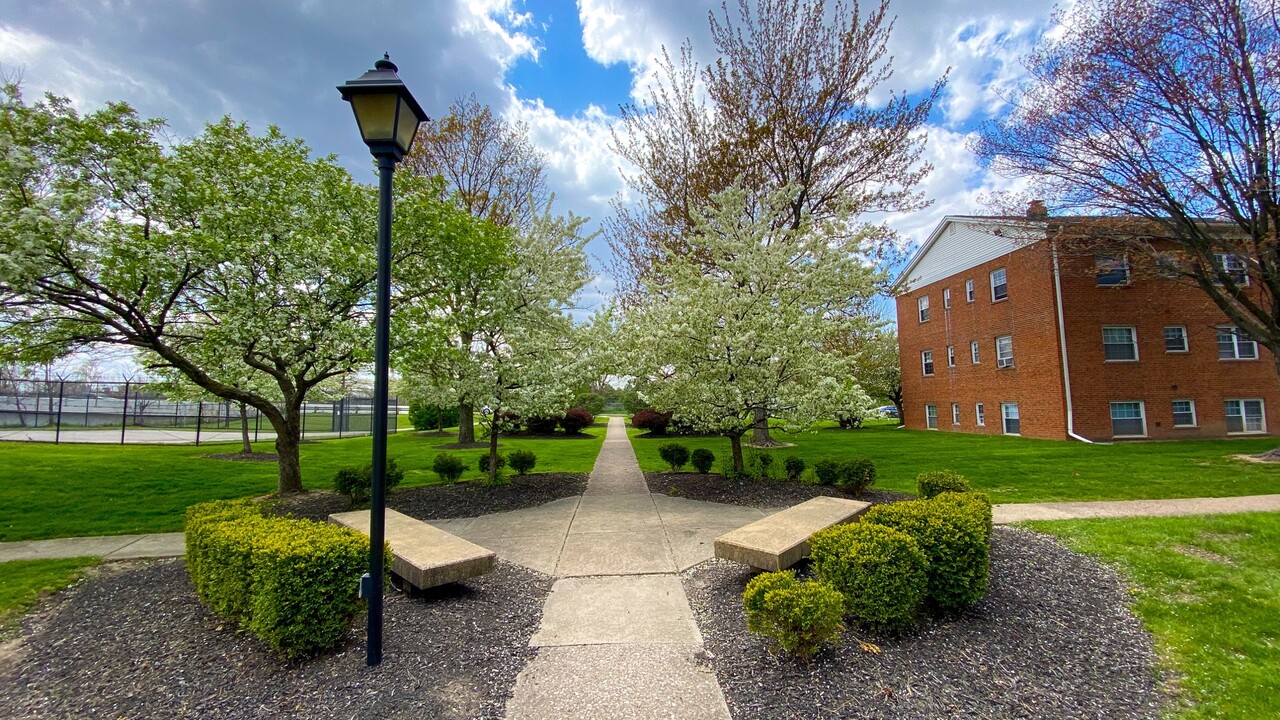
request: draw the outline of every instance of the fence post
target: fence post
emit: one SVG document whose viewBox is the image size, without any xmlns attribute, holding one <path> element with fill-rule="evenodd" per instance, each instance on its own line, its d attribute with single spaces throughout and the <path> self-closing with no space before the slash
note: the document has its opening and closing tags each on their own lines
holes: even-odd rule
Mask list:
<svg viewBox="0 0 1280 720">
<path fill-rule="evenodd" d="M 261 417 L 262 413 L 259 409 L 255 408 L 255 421 L 254 438 L 254 442 L 257 442 L 259 433 Z"/>
<path fill-rule="evenodd" d="M 58 407 L 55 434 L 55 444 L 59 444 L 60 440 L 60 434 L 65 381 L 60 379 L 59 387 Z"/>
<path fill-rule="evenodd" d="M 301 439 L 305 441 L 307 413 L 307 404 L 305 399 L 301 406 Z"/>
<path fill-rule="evenodd" d="M 202 400 L 198 402 L 197 421 L 195 445 L 199 447 L 200 441 L 202 419 L 203 411 L 202 413 L 203 404 Z"/>
<path fill-rule="evenodd" d="M 121 445 L 125 444 L 125 436 L 128 418 L 128 406 L 130 386 L 130 382 L 126 379 L 124 390 L 124 401 L 122 409 L 121 440 Z"/>
<path fill-rule="evenodd" d="M 398 420 L 399 412 L 398 397 L 394 398 L 391 406 L 394 410 L 392 416 L 389 426 L 393 435 L 398 432 Z"/>
<path fill-rule="evenodd" d="M 345 397 L 340 398 L 336 406 L 336 418 L 338 426 L 339 438 L 340 440 L 343 436 L 343 432 L 345 423 Z"/>
</svg>

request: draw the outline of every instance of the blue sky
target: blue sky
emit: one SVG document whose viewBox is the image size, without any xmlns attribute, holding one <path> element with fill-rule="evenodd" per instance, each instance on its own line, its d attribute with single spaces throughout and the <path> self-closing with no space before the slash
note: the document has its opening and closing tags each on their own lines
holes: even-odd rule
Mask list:
<svg viewBox="0 0 1280 720">
<path fill-rule="evenodd" d="M 387 50 L 400 67 L 402 77 L 429 113 L 442 114 L 450 102 L 471 93 L 505 116 L 528 124 L 533 143 L 546 154 L 549 183 L 560 208 L 593 218 L 593 228 L 610 212 L 609 200 L 625 197 L 621 162 L 608 147 L 619 104 L 635 99 L 663 46 L 673 50 L 688 38 L 699 61 L 713 61 L 706 14 L 719 8 L 719 0 L 434 0 L 418 3 L 327 0 L 184 0 L 176 3 L 129 0 L 0 0 L 0 72 L 20 75 L 28 96 L 47 91 L 69 97 L 85 111 L 111 100 L 126 100 L 146 115 L 166 118 L 175 136 L 190 136 L 227 113 L 258 128 L 273 122 L 324 154 L 334 154 L 361 179 L 373 179 L 369 157 L 334 86 L 359 75 Z M 981 212 L 983 194 L 1016 186 L 980 168 L 965 148 L 966 136 L 980 123 L 1005 111 L 1002 95 L 1022 77 L 1019 60 L 1043 32 L 1051 31 L 1050 0 L 895 0 L 890 9 L 899 17 L 890 43 L 896 72 L 885 89 L 921 93 L 949 67 L 952 78 L 929 123 L 926 157 L 936 168 L 921 188 L 934 204 L 925 211 L 883 218 L 909 242 L 920 242 L 945 214 Z M 612 282 L 602 273 L 584 296 L 584 305 L 594 305 L 609 294 Z M 590 247 L 598 268 L 608 261 L 608 246 L 599 238 Z"/>
</svg>

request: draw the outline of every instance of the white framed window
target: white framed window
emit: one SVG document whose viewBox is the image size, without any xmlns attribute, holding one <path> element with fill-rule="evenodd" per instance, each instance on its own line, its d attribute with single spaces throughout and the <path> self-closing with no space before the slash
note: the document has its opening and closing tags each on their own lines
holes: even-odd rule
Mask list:
<svg viewBox="0 0 1280 720">
<path fill-rule="evenodd" d="M 976 341 L 971 341 L 971 360 L 972 364 L 980 364 L 979 342 L 975 340 Z"/>
<path fill-rule="evenodd" d="M 1186 326 L 1165 326 L 1163 330 L 1165 353 L 1183 353 L 1188 352 L 1189 348 Z"/>
<path fill-rule="evenodd" d="M 1256 342 L 1248 338 L 1236 326 L 1218 326 L 1217 331 L 1217 337 L 1218 355 L 1220 360 L 1258 360 L 1258 350 Z"/>
<path fill-rule="evenodd" d="M 1173 418 L 1173 426 L 1176 428 L 1197 427 L 1197 421 L 1194 400 L 1187 399 L 1185 400 L 1173 400 L 1171 405 Z"/>
<path fill-rule="evenodd" d="M 1104 361 L 1138 361 L 1138 350 L 1136 338 L 1136 329 L 1131 326 L 1108 326 L 1102 328 L 1104 355 Z"/>
<path fill-rule="evenodd" d="M 1004 434 L 1015 435 L 1020 435 L 1020 422 L 1019 407 L 1017 403 L 1001 403 L 1001 410 Z"/>
<path fill-rule="evenodd" d="M 1228 277 L 1237 285 L 1247 287 L 1250 283 L 1247 268 L 1247 262 L 1243 256 L 1235 253 L 1214 253 L 1214 259 L 1217 272 Z M 1214 284 L 1222 284 L 1220 281 Z"/>
<path fill-rule="evenodd" d="M 927 404 L 925 407 L 926 421 L 926 427 L 929 429 L 937 429 L 938 425 L 937 406 L 932 404 Z"/>
<path fill-rule="evenodd" d="M 1146 437 L 1145 410 L 1144 403 L 1139 401 L 1110 402 L 1110 408 L 1113 436 L 1118 437 Z"/>
<path fill-rule="evenodd" d="M 997 368 L 1006 368 L 1013 367 L 1013 359 L 1012 336 L 999 336 L 995 340 Z"/>
<path fill-rule="evenodd" d="M 967 279 L 965 284 L 966 298 L 966 303 L 972 303 L 975 299 L 974 281 L 971 279 Z"/>
<path fill-rule="evenodd" d="M 1130 270 L 1127 257 L 1123 255 L 1095 255 L 1095 274 L 1097 286 L 1117 286 L 1128 285 L 1130 278 Z"/>
<path fill-rule="evenodd" d="M 943 288 L 943 295 L 944 309 L 951 309 L 951 292 L 949 288 Z"/>
<path fill-rule="evenodd" d="M 960 423 L 960 407 L 959 403 L 951 403 L 952 419 L 952 424 L 958 426 Z"/>
<path fill-rule="evenodd" d="M 1226 424 L 1228 433 L 1262 433 L 1266 432 L 1265 423 L 1264 404 L 1262 399 L 1227 399 L 1225 403 Z"/>
<path fill-rule="evenodd" d="M 922 374 L 925 376 L 930 376 L 934 375 L 934 367 L 933 354 L 931 350 L 926 350 L 921 352 L 922 368 Z"/>
<path fill-rule="evenodd" d="M 955 358 L 955 353 L 954 346 L 947 346 L 947 351 L 948 367 L 955 367 L 956 363 Z"/>
<path fill-rule="evenodd" d="M 926 295 L 917 299 L 919 323 L 923 323 L 929 321 L 930 317 L 930 308 L 929 297 Z"/>
<path fill-rule="evenodd" d="M 992 302 L 1003 300 L 1008 297 L 1007 274 L 1005 268 L 1000 268 L 990 273 L 990 279 Z"/>
<path fill-rule="evenodd" d="M 985 426 L 985 409 L 983 403 L 977 403 L 975 406 L 975 421 L 978 426 Z"/>
</svg>

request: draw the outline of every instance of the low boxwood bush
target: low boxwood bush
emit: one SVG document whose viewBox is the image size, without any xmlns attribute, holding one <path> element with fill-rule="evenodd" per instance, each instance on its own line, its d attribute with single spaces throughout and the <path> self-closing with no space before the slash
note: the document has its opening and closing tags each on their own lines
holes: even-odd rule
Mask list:
<svg viewBox="0 0 1280 720">
<path fill-rule="evenodd" d="M 943 492 L 953 492 L 964 493 L 971 492 L 972 488 L 964 476 L 950 470 L 923 472 L 917 476 L 917 484 L 918 496 L 923 499 L 930 499 Z"/>
<path fill-rule="evenodd" d="M 631 427 L 646 430 L 655 435 L 665 435 L 672 417 L 671 413 L 661 413 L 651 408 L 646 408 L 634 414 L 631 420 Z"/>
<path fill-rule="evenodd" d="M 336 491 L 347 496 L 352 504 L 364 502 L 371 497 L 373 465 L 370 463 L 360 468 L 352 467 L 343 467 L 336 472 L 333 479 L 333 486 Z M 388 459 L 384 476 L 385 489 L 390 489 L 398 486 L 404 477 L 404 470 L 398 467 L 395 459 Z"/>
<path fill-rule="evenodd" d="M 593 414 L 584 408 L 580 407 L 575 407 L 568 410 L 560 421 L 561 426 L 567 434 L 575 434 L 580 433 L 586 428 L 594 424 L 595 418 Z"/>
<path fill-rule="evenodd" d="M 715 455 L 711 450 L 704 448 L 697 448 L 692 451 L 690 458 L 692 464 L 697 473 L 704 474 L 709 473 L 713 466 L 715 461 Z"/>
<path fill-rule="evenodd" d="M 821 485 L 828 486 L 835 485 L 840 476 L 840 461 L 828 458 L 824 458 L 814 462 L 814 471 L 817 482 Z"/>
<path fill-rule="evenodd" d="M 678 443 L 664 443 L 658 447 L 658 452 L 662 460 L 670 466 L 672 472 L 678 472 L 684 465 L 688 463 L 690 456 L 690 451 L 685 445 Z"/>
<path fill-rule="evenodd" d="M 848 460 L 841 461 L 839 465 L 838 478 L 838 484 L 847 491 L 854 493 L 859 493 L 868 488 L 875 482 L 877 472 L 873 461 L 867 458 L 856 458 Z"/>
<path fill-rule="evenodd" d="M 818 581 L 798 582 L 793 571 L 763 573 L 749 581 L 743 594 L 743 603 L 749 630 L 772 640 L 779 650 L 807 659 L 824 646 L 836 643 L 843 628 L 844 597 L 828 584 Z"/>
<path fill-rule="evenodd" d="M 185 530 L 188 552 L 187 565 L 198 596 L 213 612 L 253 633 L 286 659 L 294 659 L 332 647 L 339 641 L 362 606 L 357 596 L 360 575 L 367 569 L 369 545 L 366 535 L 328 523 L 278 517 L 266 517 L 242 502 L 197 504 L 188 510 Z M 391 559 L 388 551 L 385 566 L 390 568 Z"/>
<path fill-rule="evenodd" d="M 477 463 L 477 469 L 482 473 L 487 475 L 490 469 L 490 457 L 487 452 L 478 457 Z M 500 453 L 496 457 L 496 466 L 499 471 L 507 465 L 507 457 Z"/>
<path fill-rule="evenodd" d="M 784 459 L 783 463 L 783 467 L 786 479 L 790 481 L 798 481 L 806 468 L 806 464 L 803 458 L 792 455 Z"/>
<path fill-rule="evenodd" d="M 535 453 L 531 451 L 522 449 L 518 449 L 510 452 L 508 456 L 508 461 L 510 465 L 517 474 L 524 475 L 529 473 L 535 466 L 537 461 L 537 457 Z"/>
<path fill-rule="evenodd" d="M 912 536 L 929 562 L 926 597 L 937 608 L 948 611 L 959 610 L 970 606 L 985 596 L 988 589 L 990 545 L 991 509 L 984 496 L 974 493 L 944 493 L 932 499 L 908 501 L 877 505 L 869 509 L 861 522 L 894 528 Z"/>
<path fill-rule="evenodd" d="M 437 454 L 433 461 L 432 468 L 443 481 L 450 483 L 456 482 L 465 470 L 465 464 L 462 459 L 454 455 L 444 452 Z"/>
<path fill-rule="evenodd" d="M 758 469 L 758 478 L 762 480 L 767 480 L 770 478 L 769 471 L 773 463 L 774 457 L 769 452 L 754 452 L 752 460 L 752 466 Z"/>
<path fill-rule="evenodd" d="M 815 573 L 819 579 L 831 585 L 844 596 L 846 614 L 865 626 L 888 630 L 899 629 L 912 623 L 924 599 L 927 585 L 927 560 L 917 543 L 908 534 L 890 527 L 863 522 L 838 525 L 815 534 L 810 538 L 811 556 Z"/>
</svg>

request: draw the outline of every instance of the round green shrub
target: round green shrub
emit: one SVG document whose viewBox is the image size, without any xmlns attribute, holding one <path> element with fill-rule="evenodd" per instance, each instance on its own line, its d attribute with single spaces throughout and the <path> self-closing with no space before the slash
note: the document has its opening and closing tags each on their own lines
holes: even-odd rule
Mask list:
<svg viewBox="0 0 1280 720">
<path fill-rule="evenodd" d="M 784 459 L 783 466 L 786 478 L 791 481 L 798 481 L 806 468 L 806 463 L 802 458 L 793 455 Z"/>
<path fill-rule="evenodd" d="M 814 471 L 818 484 L 828 486 L 835 485 L 840 476 L 840 461 L 829 458 L 825 458 L 814 462 Z"/>
<path fill-rule="evenodd" d="M 659 446 L 658 451 L 661 459 L 669 465 L 672 472 L 677 472 L 689 461 L 690 453 L 687 447 L 682 444 L 676 443 L 665 443 Z"/>
<path fill-rule="evenodd" d="M 873 461 L 867 458 L 858 458 L 842 461 L 839 465 L 838 484 L 847 491 L 854 493 L 859 493 L 868 488 L 875 482 L 877 472 Z"/>
<path fill-rule="evenodd" d="M 517 474 L 526 475 L 535 467 L 537 460 L 536 454 L 528 450 L 518 449 L 512 451 L 508 457 L 508 461 Z"/>
<path fill-rule="evenodd" d="M 709 473 L 713 466 L 715 461 L 715 456 L 713 452 L 705 448 L 697 448 L 692 451 L 690 458 L 692 464 L 694 468 L 698 473 L 703 474 Z"/>
<path fill-rule="evenodd" d="M 907 534 L 889 527 L 863 522 L 838 525 L 815 534 L 810 538 L 811 556 L 816 576 L 844 595 L 846 614 L 865 626 L 889 630 L 899 629 L 912 623 L 924 599 L 927 585 L 927 560 L 917 543 Z"/>
<path fill-rule="evenodd" d="M 760 479 L 765 480 L 770 479 L 769 470 L 773 463 L 774 459 L 773 455 L 767 452 L 755 452 L 753 460 L 753 464 L 758 467 Z"/>
<path fill-rule="evenodd" d="M 818 581 L 797 582 L 793 570 L 774 573 L 764 573 L 752 579 L 744 591 L 743 600 L 749 630 L 772 640 L 781 651 L 807 659 L 824 646 L 837 643 L 843 626 L 844 597 L 828 584 Z"/>
<path fill-rule="evenodd" d="M 456 482 L 465 469 L 465 464 L 462 459 L 448 453 L 440 453 L 434 458 L 432 468 L 443 481 L 451 483 Z"/>
<path fill-rule="evenodd" d="M 373 464 L 369 463 L 362 467 L 343 467 L 336 472 L 333 481 L 333 486 L 336 491 L 348 497 L 352 504 L 368 501 L 371 494 L 372 484 Z M 403 469 L 399 468 L 395 459 L 388 459 L 384 476 L 384 487 L 389 490 L 399 485 L 403 479 L 405 473 Z"/>
<path fill-rule="evenodd" d="M 487 452 L 479 457 L 477 463 L 477 468 L 481 473 L 488 474 L 489 470 L 489 455 Z M 496 455 L 496 469 L 500 470 L 507 465 L 507 458 L 501 454 Z"/>
<path fill-rule="evenodd" d="M 922 472 L 917 477 L 918 496 L 923 499 L 930 499 L 944 492 L 951 492 L 964 493 L 971 492 L 972 488 L 964 476 L 950 470 L 941 470 L 943 471 Z"/>
<path fill-rule="evenodd" d="M 945 493 L 936 498 L 878 505 L 869 509 L 861 522 L 893 528 L 909 535 L 916 541 L 929 563 L 927 597 L 934 606 L 947 611 L 959 610 L 970 606 L 986 595 L 989 581 L 990 532 L 991 510 L 984 497 L 976 494 Z"/>
</svg>

